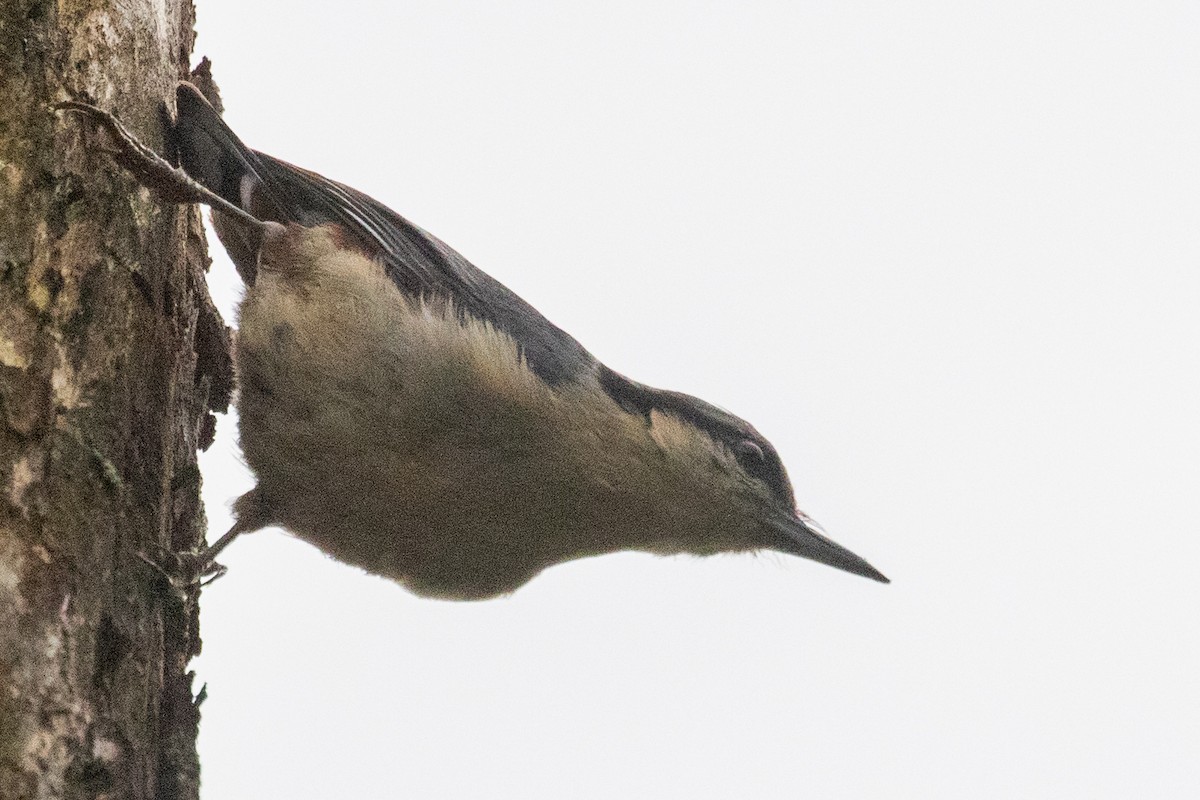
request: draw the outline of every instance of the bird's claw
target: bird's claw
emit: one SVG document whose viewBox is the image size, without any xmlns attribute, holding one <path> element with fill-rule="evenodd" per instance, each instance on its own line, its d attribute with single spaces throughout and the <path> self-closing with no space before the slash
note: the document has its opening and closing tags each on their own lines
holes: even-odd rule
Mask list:
<svg viewBox="0 0 1200 800">
<path fill-rule="evenodd" d="M 216 562 L 207 551 L 197 552 L 174 552 L 163 548 L 155 557 L 139 551 L 137 556 L 157 572 L 176 593 L 182 596 L 193 588 L 205 586 L 219 578 L 228 571 L 226 567 Z"/>
<path fill-rule="evenodd" d="M 207 191 L 188 176 L 183 170 L 173 166 L 152 149 L 141 142 L 110 112 L 80 101 L 70 100 L 55 104 L 55 110 L 79 113 L 104 131 L 113 148 L 105 148 L 119 164 L 133 174 L 139 183 L 157 193 L 169 202 L 207 202 Z"/>
<path fill-rule="evenodd" d="M 130 172 L 139 184 L 151 190 L 167 202 L 204 204 L 256 226 L 261 222 L 191 178 L 182 168 L 174 166 L 151 148 L 144 144 L 111 113 L 90 104 L 74 100 L 55 103 L 55 110 L 73 112 L 85 117 L 105 132 L 114 148 L 104 148 L 118 164 Z"/>
</svg>

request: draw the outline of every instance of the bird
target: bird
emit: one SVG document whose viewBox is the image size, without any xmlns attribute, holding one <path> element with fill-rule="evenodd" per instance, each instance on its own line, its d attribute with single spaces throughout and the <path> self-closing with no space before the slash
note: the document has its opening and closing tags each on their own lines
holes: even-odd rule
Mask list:
<svg viewBox="0 0 1200 800">
<path fill-rule="evenodd" d="M 437 238 L 364 193 L 246 146 L 198 87 L 180 80 L 166 135 L 169 162 L 138 141 L 111 113 L 75 100 L 59 106 L 89 116 L 115 140 L 117 161 L 167 200 L 209 204 L 215 230 L 247 287 L 237 311 L 235 353 L 239 445 L 257 485 L 235 501 L 233 528 L 191 562 L 203 571 L 237 535 L 278 526 L 340 561 L 397 582 L 418 596 L 475 601 L 511 594 L 549 566 L 624 550 L 664 555 L 773 551 L 797 556 L 887 584 L 889 578 L 832 539 L 797 506 L 792 485 L 776 448 L 747 421 L 699 398 L 642 384 L 610 368 L 530 305 Z"/>
</svg>

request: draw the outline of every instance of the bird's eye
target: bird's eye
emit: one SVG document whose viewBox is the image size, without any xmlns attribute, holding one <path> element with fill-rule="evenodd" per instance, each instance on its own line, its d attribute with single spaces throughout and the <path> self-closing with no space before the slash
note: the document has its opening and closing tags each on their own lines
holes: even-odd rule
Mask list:
<svg viewBox="0 0 1200 800">
<path fill-rule="evenodd" d="M 761 447 L 751 440 L 742 440 L 733 447 L 733 453 L 739 464 L 751 474 L 756 475 L 766 463 L 766 457 Z"/>
</svg>

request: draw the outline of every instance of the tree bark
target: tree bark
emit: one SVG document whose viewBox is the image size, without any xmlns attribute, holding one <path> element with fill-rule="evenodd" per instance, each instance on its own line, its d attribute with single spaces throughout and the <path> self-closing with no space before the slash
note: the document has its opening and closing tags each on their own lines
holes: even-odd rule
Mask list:
<svg viewBox="0 0 1200 800">
<path fill-rule="evenodd" d="M 188 662 L 200 649 L 195 591 L 179 596 L 139 555 L 195 548 L 205 535 L 195 451 L 211 442 L 215 410 L 225 410 L 231 383 L 228 332 L 209 300 L 204 278 L 207 259 L 199 216 L 194 207 L 167 207 L 138 187 L 96 147 L 97 137 L 79 118 L 53 112 L 53 103 L 76 97 L 114 111 L 147 143 L 162 145 L 159 106 L 186 72 L 194 36 L 191 0 L 0 0 L 0 800 L 39 798 L 197 798 L 198 768 L 195 746 L 199 699 L 193 696 Z"/>
</svg>

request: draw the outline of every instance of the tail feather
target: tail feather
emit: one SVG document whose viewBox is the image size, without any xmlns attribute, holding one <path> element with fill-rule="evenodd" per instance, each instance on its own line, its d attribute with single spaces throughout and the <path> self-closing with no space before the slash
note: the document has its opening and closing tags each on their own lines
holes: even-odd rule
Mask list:
<svg viewBox="0 0 1200 800">
<path fill-rule="evenodd" d="M 223 120 L 220 114 L 194 85 L 181 81 L 176 88 L 176 116 L 168 139 L 172 157 L 192 178 L 213 192 L 260 220 L 283 222 L 290 221 L 263 190 L 261 156 L 245 145 Z M 246 285 L 254 285 L 257 276 L 260 231 L 251 229 L 228 215 L 214 211 L 212 221 L 217 234 Z"/>
<path fill-rule="evenodd" d="M 173 154 L 185 171 L 201 184 L 230 202 L 252 213 L 243 179 L 248 176 L 259 182 L 256 156 L 223 121 L 218 113 L 191 83 L 179 82 L 176 91 L 177 116 L 172 135 Z"/>
</svg>

